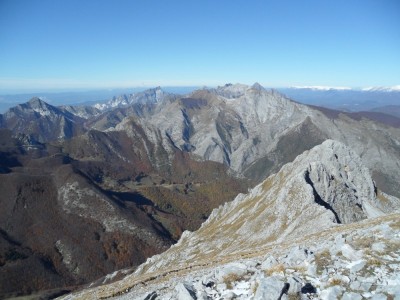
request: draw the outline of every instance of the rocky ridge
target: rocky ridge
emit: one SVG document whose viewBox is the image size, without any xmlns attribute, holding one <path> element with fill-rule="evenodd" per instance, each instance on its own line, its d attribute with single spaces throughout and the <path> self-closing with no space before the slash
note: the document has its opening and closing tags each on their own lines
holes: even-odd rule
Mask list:
<svg viewBox="0 0 400 300">
<path fill-rule="evenodd" d="M 399 214 L 386 215 L 397 210 L 400 200 L 378 191 L 367 170 L 354 152 L 339 142 L 329 140 L 301 155 L 253 189 L 246 195 L 240 195 L 234 200 L 214 210 L 206 222 L 195 233 L 185 232 L 178 243 L 162 254 L 151 257 L 131 275 L 116 283 L 68 296 L 64 299 L 115 296 L 122 299 L 276 299 L 282 294 L 282 299 L 295 296 L 299 299 L 335 299 L 340 296 L 346 299 L 384 299 L 388 296 L 400 297 L 399 258 L 400 231 Z"/>
<path fill-rule="evenodd" d="M 150 241 L 167 238 L 169 243 L 175 242 L 185 229 L 196 230 L 214 208 L 278 171 L 285 163 L 293 161 L 296 156 L 329 138 L 333 138 L 353 148 L 371 172 L 376 185 L 389 194 L 399 196 L 400 130 L 395 122 L 388 124 L 388 119 L 378 120 L 375 115 L 351 114 L 302 105 L 273 90 L 266 89 L 259 85 L 230 84 L 214 89 L 201 89 L 185 96 L 171 95 L 158 88 L 135 94 L 126 103 L 100 111 L 94 108 L 54 107 L 39 99 L 34 99 L 0 116 L 0 125 L 9 129 L 17 140 L 1 148 L 0 155 L 4 164 L 0 168 L 2 175 L 2 206 L 10 216 L 0 226 L 6 235 L 1 242 L 0 261 L 6 264 L 1 275 L 7 277 L 13 268 L 26 265 L 25 257 L 33 253 L 38 256 L 42 265 L 55 276 L 74 277 L 75 266 L 80 265 L 79 280 L 67 280 L 70 285 L 85 283 L 117 269 L 136 266 L 153 254 L 158 253 L 164 248 Z M 386 210 L 383 201 L 364 200 L 375 187 L 366 179 L 368 189 L 353 191 L 347 189 L 353 185 L 339 181 L 348 174 L 342 170 L 331 175 L 326 165 L 315 164 L 302 175 L 300 183 L 307 183 L 307 195 L 319 201 L 321 209 L 329 211 L 324 216 L 316 215 L 316 219 L 331 220 L 335 224 L 359 220 Z M 87 250 L 88 255 L 96 254 L 96 272 L 83 258 L 86 254 L 77 252 L 64 262 L 58 241 L 68 240 L 68 234 L 59 234 L 54 222 L 60 219 L 47 217 L 54 214 L 69 215 L 68 220 L 84 230 L 69 227 L 73 236 L 84 234 L 90 239 Z M 31 274 L 30 279 L 18 280 L 19 274 L 29 274 L 21 267 L 14 275 L 15 291 L 21 291 L 20 284 L 24 285 L 24 293 L 66 284 L 36 285 L 37 274 Z M 26 221 L 31 218 L 50 229 L 46 237 L 54 235 L 55 239 L 37 244 L 28 233 L 30 226 Z M 73 174 L 70 182 L 66 180 L 53 184 L 54 170 L 59 170 L 62 175 Z M 35 199 L 36 210 L 27 210 L 21 202 Z M 58 190 L 78 200 L 58 201 Z M 30 252 L 7 240 L 7 236 L 25 247 L 35 248 Z M 383 193 L 377 193 L 379 199 L 386 199 L 390 208 L 391 198 Z M 142 247 L 144 240 L 153 244 L 151 252 Z M 71 250 L 79 239 L 72 238 L 67 248 Z M 144 234 L 149 230 L 156 234 L 149 241 Z M 105 211 L 109 209 L 114 212 L 112 218 L 105 217 Z M 283 228 L 289 223 L 282 218 L 277 218 Z M 297 234 L 287 226 L 286 236 Z M 281 194 L 282 202 L 290 206 L 284 199 L 289 195 Z M 52 264 L 64 272 L 53 272 Z M 337 213 L 346 207 L 352 207 L 348 212 Z M 136 224 L 137 216 L 147 221 Z M 113 256 L 99 255 L 110 250 Z M 129 223 L 137 227 L 116 226 Z M 290 221 L 296 220 L 297 215 L 292 213 Z M 9 283 L 3 287 L 11 293 Z M 279 233 L 281 228 L 268 227 Z M 300 201 L 299 207 L 309 207 Z M 20 219 L 11 216 L 20 213 Z M 95 226 L 82 226 L 87 222 Z M 278 203 L 270 204 L 281 209 Z M 142 224 L 144 230 L 136 230 Z M 39 222 L 40 218 L 50 222 Z M 14 256 L 22 252 L 25 256 Z"/>
<path fill-rule="evenodd" d="M 130 94 L 125 94 L 113 97 L 113 98 L 105 103 L 98 103 L 92 106 L 101 111 L 105 111 L 116 108 L 125 107 L 130 105 L 139 104 L 143 105 L 154 104 L 164 101 L 166 99 L 171 99 L 176 98 L 176 95 L 166 92 L 159 87 L 154 88 L 150 89 L 141 92 Z"/>
<path fill-rule="evenodd" d="M 340 141 L 355 150 L 362 159 L 364 163 L 373 173 L 373 177 L 385 192 L 400 197 L 400 191 L 395 183 L 400 180 L 398 169 L 400 165 L 400 130 L 397 123 L 385 124 L 384 120 L 368 114 L 348 114 L 336 111 L 307 106 L 293 101 L 274 90 L 265 89 L 257 83 L 252 86 L 237 84 L 210 89 L 202 89 L 171 101 L 160 101 L 153 109 L 145 111 L 131 108 L 131 114 L 127 115 L 118 110 L 109 112 L 106 117 L 113 122 L 100 121 L 91 125 L 95 128 L 105 131 L 130 131 L 130 124 L 127 119 L 133 119 L 144 127 L 160 133 L 156 138 L 165 140 L 169 146 L 164 148 L 176 148 L 189 153 L 198 159 L 215 161 L 227 165 L 234 174 L 260 182 L 269 175 L 276 172 L 285 164 L 293 160 L 296 156 L 329 138 Z"/>
<path fill-rule="evenodd" d="M 160 144 L 168 153 L 169 165 L 173 157 L 172 152 L 176 149 L 183 151 L 200 160 L 209 160 L 222 163 L 229 167 L 232 174 L 259 182 L 271 174 L 277 172 L 284 164 L 293 160 L 296 156 L 329 138 L 340 141 L 349 146 L 360 155 L 364 163 L 372 172 L 373 178 L 385 192 L 400 197 L 400 190 L 397 184 L 400 180 L 398 169 L 400 165 L 400 119 L 377 113 L 347 113 L 300 104 L 293 101 L 276 91 L 266 89 L 259 85 L 228 84 L 214 89 L 202 89 L 183 96 L 167 93 L 158 87 L 143 92 L 112 98 L 106 106 L 96 108 L 52 108 L 53 111 L 59 110 L 55 117 L 45 111 L 31 113 L 18 107 L 19 114 L 15 114 L 16 107 L 0 117 L 0 125 L 15 132 L 33 133 L 39 142 L 70 138 L 91 130 L 107 132 L 112 131 L 132 131 L 132 122 L 142 127 L 151 139 L 153 144 Z"/>
</svg>

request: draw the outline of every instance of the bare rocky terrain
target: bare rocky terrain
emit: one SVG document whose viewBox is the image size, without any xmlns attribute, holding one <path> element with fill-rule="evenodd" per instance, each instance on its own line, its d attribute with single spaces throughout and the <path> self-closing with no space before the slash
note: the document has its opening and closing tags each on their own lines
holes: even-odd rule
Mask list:
<svg viewBox="0 0 400 300">
<path fill-rule="evenodd" d="M 258 184 L 306 151 L 330 138 L 350 147 L 354 153 L 369 170 L 357 180 L 381 191 L 377 194 L 339 193 L 349 188 L 328 180 L 337 193 L 328 188 L 319 197 L 331 196 L 326 202 L 333 211 L 342 211 L 350 200 L 352 211 L 331 217 L 334 223 L 347 223 L 364 219 L 377 211 L 388 211 L 384 204 L 368 203 L 378 196 L 383 199 L 400 196 L 398 183 L 400 179 L 400 119 L 378 113 L 347 113 L 299 104 L 272 90 L 267 90 L 257 84 L 251 86 L 229 84 L 215 89 L 201 89 L 187 95 L 170 94 L 158 88 L 134 94 L 118 96 L 106 103 L 85 107 L 55 107 L 37 98 L 11 109 L 0 117 L 1 136 L 0 145 L 0 174 L 2 218 L 0 225 L 1 239 L 0 248 L 1 278 L 0 295 L 6 297 L 42 292 L 44 297 L 70 291 L 79 286 L 96 280 L 96 284 L 103 282 L 104 276 L 120 269 L 128 269 L 132 272 L 149 257 L 164 251 L 177 241 L 185 230 L 196 231 L 215 208 Z M 316 165 L 317 171 L 311 170 L 303 179 L 312 183 L 327 175 L 329 168 Z M 362 209 L 358 206 L 363 198 L 367 199 Z M 126 276 L 116 272 L 113 280 Z M 292 199 L 287 195 L 288 206 Z"/>
<path fill-rule="evenodd" d="M 196 232 L 185 232 L 178 243 L 162 254 L 151 257 L 131 274 L 114 283 L 68 295 L 63 299 L 96 299 L 100 298 L 131 299 L 367 299 L 392 299 L 400 296 L 399 260 L 400 256 L 399 247 L 400 238 L 398 210 L 400 199 L 385 194 L 377 189 L 368 172 L 355 152 L 335 141 L 329 140 L 299 156 L 293 162 L 286 165 L 277 173 L 269 177 L 246 194 L 238 195 L 236 199 L 214 210 L 206 222 Z"/>
</svg>

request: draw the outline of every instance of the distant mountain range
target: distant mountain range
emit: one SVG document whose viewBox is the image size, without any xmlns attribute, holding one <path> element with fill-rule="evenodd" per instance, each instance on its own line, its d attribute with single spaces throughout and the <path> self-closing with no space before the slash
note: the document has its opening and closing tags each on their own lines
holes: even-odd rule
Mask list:
<svg viewBox="0 0 400 300">
<path fill-rule="evenodd" d="M 196 231 L 207 218 L 213 209 L 245 192 L 271 175 L 279 172 L 284 165 L 293 161 L 296 157 L 329 139 L 335 140 L 341 150 L 335 154 L 340 157 L 351 150 L 371 172 L 371 179 L 367 180 L 370 188 L 400 198 L 400 119 L 380 112 L 347 112 L 297 103 L 276 90 L 269 90 L 256 83 L 251 86 L 240 84 L 229 84 L 215 88 L 204 88 L 182 95 L 165 91 L 160 87 L 113 97 L 108 101 L 85 106 L 53 106 L 39 98 L 33 98 L 29 102 L 15 106 L 0 116 L 0 168 L 1 186 L 0 203 L 2 217 L 0 221 L 0 295 L 8 297 L 46 290 L 52 295 L 99 278 L 116 270 L 129 267 L 133 270 L 150 256 L 163 251 L 178 240 L 184 230 Z M 366 195 L 350 190 L 360 179 L 350 170 L 332 176 L 348 176 L 351 183 L 345 182 L 339 186 L 350 193 L 353 200 L 351 216 L 338 216 L 342 223 L 347 218 L 358 220 L 372 214 L 376 207 L 360 200 Z M 343 209 L 336 206 L 337 195 L 328 201 L 321 191 L 330 187 L 335 180 L 329 178 L 329 185 L 319 187 L 318 195 L 335 210 Z M 351 167 L 353 153 L 341 168 Z M 318 181 L 310 170 L 309 181 Z M 357 202 L 365 213 L 357 210 Z"/>
<path fill-rule="evenodd" d="M 389 87 L 371 87 L 359 89 L 355 89 L 344 87 L 308 86 L 302 87 L 278 88 L 276 90 L 282 93 L 293 100 L 301 103 L 325 107 L 338 110 L 350 112 L 367 111 L 377 111 L 396 116 L 400 116 L 397 111 L 400 109 L 400 90 L 399 86 Z M 0 114 L 19 103 L 23 103 L 32 98 L 39 97 L 44 101 L 56 106 L 64 105 L 68 106 L 94 106 L 103 110 L 110 107 L 115 107 L 133 100 L 128 98 L 138 93 L 145 91 L 145 88 L 101 90 L 96 91 L 51 93 L 40 93 L 5 95 L 0 95 Z M 182 95 L 190 93 L 200 87 L 164 87 L 163 91 Z M 395 109 L 386 109 L 388 106 Z"/>
<path fill-rule="evenodd" d="M 361 111 L 370 111 L 385 106 L 391 105 L 400 106 L 400 89 L 397 85 L 396 87 L 388 88 L 383 87 L 377 88 L 354 89 L 346 88 L 313 87 L 303 87 L 279 89 L 278 90 L 287 96 L 294 100 L 302 103 L 325 107 L 340 110 L 352 112 Z"/>
<path fill-rule="evenodd" d="M 114 97 L 119 97 L 116 95 L 126 95 L 143 91 L 148 88 L 136 88 L 114 89 L 101 90 L 85 91 L 46 92 L 40 92 L 20 94 L 6 94 L 0 95 L 0 113 L 4 113 L 8 109 L 14 106 L 25 102 L 32 98 L 38 97 L 44 101 L 55 106 L 67 105 L 71 105 L 75 106 L 80 105 L 92 105 L 98 103 L 103 103 Z M 186 94 L 199 87 L 164 87 L 163 90 L 173 93 Z"/>
</svg>

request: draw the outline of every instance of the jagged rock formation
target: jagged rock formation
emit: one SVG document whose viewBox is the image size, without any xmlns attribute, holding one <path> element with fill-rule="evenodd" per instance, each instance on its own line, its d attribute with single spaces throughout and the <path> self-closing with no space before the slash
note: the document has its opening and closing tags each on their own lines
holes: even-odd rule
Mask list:
<svg viewBox="0 0 400 300">
<path fill-rule="evenodd" d="M 169 143 L 169 147 L 177 148 L 203 160 L 210 160 L 226 164 L 235 174 L 259 181 L 276 172 L 286 163 L 292 161 L 296 156 L 329 138 L 340 141 L 354 149 L 362 158 L 364 162 L 373 172 L 373 177 L 387 193 L 400 196 L 400 191 L 396 183 L 400 180 L 398 169 L 400 165 L 400 152 L 398 151 L 400 143 L 400 119 L 393 120 L 388 116 L 363 113 L 347 113 L 303 105 L 292 101 L 276 91 L 265 89 L 258 84 L 251 86 L 236 84 L 216 88 L 199 90 L 180 98 L 163 100 L 149 107 L 133 105 L 122 109 L 111 110 L 91 121 L 90 126 L 103 131 L 130 131 L 131 125 L 127 119 L 132 119 L 150 132 L 158 132 L 154 138 Z"/>
<path fill-rule="evenodd" d="M 229 298 L 248 299 L 277 299 L 283 290 L 282 299 L 286 299 L 285 293 L 298 294 L 312 291 L 311 299 L 332 299 L 328 297 L 358 297 L 383 293 L 400 296 L 398 273 L 400 269 L 399 260 L 399 214 L 389 215 L 399 207 L 400 199 L 389 196 L 377 190 L 367 170 L 354 152 L 339 142 L 328 140 L 300 156 L 250 191 L 247 195 L 240 195 L 234 200 L 215 210 L 196 232 L 185 232 L 178 243 L 162 254 L 150 258 L 132 274 L 113 284 L 67 296 L 66 299 L 109 296 L 121 294 L 120 299 L 144 299 L 150 295 L 157 299 L 174 299 L 178 297 L 185 299 Z M 285 281 L 291 285 L 284 291 Z"/>
<path fill-rule="evenodd" d="M 338 299 L 397 299 L 400 295 L 399 282 L 400 260 L 399 243 L 399 213 L 373 219 L 369 219 L 353 224 L 348 224 L 299 239 L 296 243 L 286 243 L 270 247 L 256 248 L 251 251 L 228 257 L 223 261 L 212 261 L 189 264 L 183 269 L 174 268 L 127 279 L 119 282 L 67 296 L 62 299 L 96 299 L 100 297 L 116 299 L 253 299 L 261 300 L 292 299 L 317 299 L 321 300 Z"/>
<path fill-rule="evenodd" d="M 198 159 L 215 161 L 227 165 L 233 173 L 259 182 L 280 169 L 284 164 L 293 160 L 296 156 L 329 138 L 340 141 L 351 147 L 360 155 L 367 167 L 371 169 L 373 177 L 385 192 L 400 197 L 399 185 L 400 177 L 398 170 L 400 166 L 400 120 L 383 114 L 367 113 L 347 113 L 303 105 L 292 101 L 274 90 L 268 90 L 259 85 L 229 84 L 218 88 L 199 90 L 185 96 L 174 95 L 157 88 L 134 94 L 121 96 L 111 100 L 106 106 L 99 107 L 92 112 L 88 109 L 60 109 L 46 105 L 40 100 L 32 101 L 39 105 L 25 104 L 12 109 L 0 118 L 1 126 L 16 132 L 31 133 L 40 142 L 75 136 L 84 131 L 93 129 L 101 131 L 132 131 L 132 122 L 142 127 L 151 137 L 153 144 L 161 144 L 171 154 L 171 149 L 177 149 L 189 153 Z M 173 159 L 173 155 L 169 155 L 169 160 Z"/>
<path fill-rule="evenodd" d="M 52 208 L 66 214 L 59 201 L 57 207 L 43 204 L 56 198 L 47 196 L 65 191 L 81 200 L 68 203 L 79 209 L 81 202 L 88 210 L 94 194 L 100 193 L 103 200 L 110 203 L 121 213 L 116 216 L 121 224 L 133 222 L 131 216 L 137 214 L 146 220 L 143 224 L 159 238 L 175 242 L 185 230 L 196 230 L 214 208 L 263 180 L 302 153 L 331 137 L 352 147 L 372 173 L 372 178 L 384 192 L 399 197 L 400 135 L 397 119 L 377 118 L 376 114 L 349 114 L 303 105 L 292 101 L 274 90 L 268 90 L 257 84 L 250 86 L 236 84 L 210 89 L 203 89 L 184 96 L 169 94 L 158 88 L 112 99 L 107 107 L 53 107 L 36 98 L 0 116 L 0 126 L 12 130 L 0 152 L 0 172 L 4 179 L 2 203 L 15 202 L 20 190 L 23 195 L 35 194 L 44 212 L 37 216 L 43 219 Z M 361 219 L 387 209 L 384 202 L 371 204 L 367 199 L 373 185 L 366 179 L 368 189 L 341 194 L 342 190 L 348 190 L 355 187 L 339 178 L 351 175 L 342 170 L 332 173 L 327 165 L 312 164 L 301 177 L 308 195 L 320 204 L 317 210 L 325 213 L 314 217 L 331 220 L 322 224 L 343 223 Z M 113 264 L 104 259 L 97 262 L 104 265 L 92 274 L 83 272 L 79 282 L 85 282 L 121 267 L 132 267 L 144 261 L 147 256 L 163 250 L 158 246 L 148 251 L 141 246 L 142 239 L 133 240 L 127 235 L 121 235 L 121 240 L 134 244 L 130 248 L 138 259 L 133 261 L 119 252 L 118 264 Z M 95 205 L 93 211 L 75 212 L 81 222 L 93 222 L 105 230 L 109 224 L 100 205 Z M 24 235 L 13 236 L 14 228 L 26 228 L 27 223 L 18 224 L 10 217 L 1 229 L 12 240 L 24 245 L 28 237 Z M 66 186 L 54 182 L 58 171 L 76 176 L 82 184 Z M 297 229 L 291 233 L 289 220 L 279 219 L 281 226 L 289 226 L 286 236 L 296 235 Z M 89 252 L 102 253 L 101 243 L 91 243 Z M 6 242 L 0 255 L 6 258 L 9 248 L 14 246 Z M 32 253 L 46 253 L 46 243 L 42 243 Z M 86 226 L 86 230 L 84 234 L 92 235 L 92 227 Z M 44 192 L 36 193 L 36 183 L 42 187 Z M 49 222 L 45 225 L 52 229 L 60 228 Z M 41 175 L 44 182 L 33 181 Z M 309 211 L 308 206 L 300 202 L 305 211 Z M 391 197 L 377 194 L 382 199 Z M 283 208 L 275 203 L 278 211 Z M 51 256 L 52 261 L 61 257 Z M 352 208 L 344 213 L 343 208 Z M 55 169 L 50 171 L 46 164 Z M 8 259 L 7 264 L 15 264 Z"/>
<path fill-rule="evenodd" d="M 59 107 L 62 111 L 67 112 L 81 118 L 86 120 L 95 117 L 101 113 L 102 112 L 98 109 L 94 107 L 90 106 L 78 106 L 64 105 Z"/>
<path fill-rule="evenodd" d="M 142 92 L 131 94 L 125 94 L 118 96 L 114 97 L 110 100 L 105 103 L 99 103 L 94 105 L 94 109 L 95 108 L 101 111 L 106 111 L 111 109 L 125 107 L 131 105 L 153 105 L 164 101 L 167 99 L 171 100 L 177 98 L 177 95 L 172 94 L 166 92 L 159 87 L 155 88 L 149 89 Z"/>
<path fill-rule="evenodd" d="M 367 169 L 362 165 L 360 160 L 354 152 L 340 143 L 329 140 L 300 156 L 292 163 L 287 164 L 275 175 L 271 176 L 253 189 L 246 195 L 239 195 L 236 199 L 213 211 L 208 219 L 195 234 L 184 233 L 179 242 L 166 253 L 162 260 L 150 259 L 148 265 L 152 271 L 164 265 L 172 265 L 179 266 L 180 262 L 192 262 L 199 259 L 193 252 L 205 254 L 215 257 L 223 257 L 239 251 L 247 250 L 271 243 L 278 243 L 285 242 L 332 227 L 339 223 L 348 223 L 355 222 L 368 217 L 374 217 L 394 211 L 400 203 L 398 199 L 381 193 L 376 194 L 376 189 Z M 146 270 L 145 264 L 136 271 Z"/>
</svg>

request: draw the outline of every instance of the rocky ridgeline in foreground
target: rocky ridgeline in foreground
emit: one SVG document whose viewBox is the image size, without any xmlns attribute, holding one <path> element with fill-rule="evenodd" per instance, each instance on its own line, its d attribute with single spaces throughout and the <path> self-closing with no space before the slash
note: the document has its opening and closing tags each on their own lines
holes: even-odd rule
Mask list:
<svg viewBox="0 0 400 300">
<path fill-rule="evenodd" d="M 311 236 L 296 245 L 279 245 L 265 249 L 254 249 L 254 253 L 233 256 L 231 263 L 188 267 L 183 270 L 160 273 L 157 278 L 147 281 L 137 282 L 132 289 L 126 288 L 124 294 L 120 294 L 116 299 L 239 299 L 276 300 L 285 291 L 284 286 L 288 287 L 287 292 L 282 295 L 282 299 L 398 299 L 400 295 L 400 258 L 399 213 L 378 218 L 329 230 L 320 235 Z"/>
<path fill-rule="evenodd" d="M 95 298 L 113 296 L 123 299 L 277 299 L 365 299 L 388 299 L 400 296 L 400 214 L 390 214 L 400 205 L 400 200 L 382 193 L 376 188 L 367 170 L 353 151 L 337 141 L 329 140 L 297 157 L 294 162 L 286 165 L 276 174 L 268 178 L 245 195 L 240 195 L 233 201 L 215 210 L 197 232 L 184 232 L 178 243 L 162 254 L 150 258 L 133 273 L 120 281 L 91 290 L 85 290 L 66 298 Z"/>
</svg>

